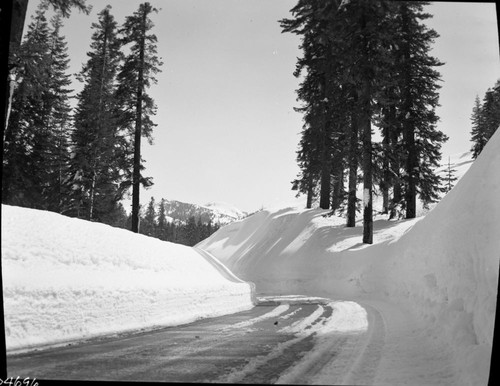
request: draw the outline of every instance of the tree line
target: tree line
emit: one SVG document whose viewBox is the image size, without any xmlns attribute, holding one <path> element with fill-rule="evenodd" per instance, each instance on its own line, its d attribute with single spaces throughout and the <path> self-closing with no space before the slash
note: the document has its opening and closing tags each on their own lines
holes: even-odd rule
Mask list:
<svg viewBox="0 0 500 386">
<path fill-rule="evenodd" d="M 160 203 L 156 205 L 154 198 L 152 197 L 140 221 L 139 233 L 158 238 L 162 240 L 186 245 L 193 246 L 205 239 L 218 230 L 220 227 L 220 223 L 202 222 L 200 217 L 190 216 L 185 223 L 179 221 L 167 219 L 165 208 L 165 199 L 161 199 Z"/>
<path fill-rule="evenodd" d="M 163 64 L 157 54 L 157 38 L 151 31 L 154 25 L 149 17 L 158 11 L 145 1 L 120 27 L 112 15 L 110 6 L 105 7 L 98 15 L 98 21 L 92 24 L 93 32 L 87 58 L 76 78 L 84 86 L 76 96 L 72 96 L 71 79 L 67 43 L 61 32 L 65 7 L 53 0 L 41 2 L 28 27 L 25 38 L 19 46 L 11 45 L 9 53 L 11 93 L 4 136 L 4 151 L 2 181 L 2 203 L 53 211 L 70 216 L 114 225 L 123 223 L 124 211 L 121 201 L 132 187 L 132 204 L 131 229 L 138 233 L 139 215 L 139 186 L 152 186 L 152 179 L 143 175 L 143 160 L 141 156 L 141 139 L 145 138 L 152 144 L 152 131 L 156 125 L 152 120 L 157 108 L 147 90 L 157 82 L 155 77 Z M 47 13 L 50 2 L 58 11 L 47 21 Z M 84 8 L 84 0 L 66 3 Z"/>
<path fill-rule="evenodd" d="M 471 133 L 471 140 L 473 144 L 471 149 L 474 160 L 480 154 L 486 144 L 496 131 L 500 125 L 500 80 L 497 80 L 493 88 L 488 89 L 485 94 L 482 101 L 476 95 L 475 103 L 471 117 L 472 128 Z"/>
<path fill-rule="evenodd" d="M 428 2 L 417 1 L 355 0 L 300 0 L 291 11 L 293 17 L 279 21 L 283 31 L 301 36 L 302 57 L 298 58 L 294 75 L 302 80 L 296 94 L 301 106 L 294 109 L 303 114 L 304 123 L 297 156 L 300 173 L 292 183 L 292 189 L 307 195 L 307 208 L 319 196 L 319 207 L 345 214 L 347 227 L 354 227 L 359 204 L 356 194 L 358 184 L 363 182 L 363 243 L 373 243 L 373 193 L 380 193 L 383 198 L 383 212 L 395 217 L 415 218 L 416 214 L 416 201 L 417 195 L 426 206 L 436 201 L 444 190 L 441 179 L 435 172 L 441 158 L 441 147 L 448 137 L 435 127 L 439 119 L 435 112 L 437 106 L 440 75 L 436 69 L 444 63 L 429 54 L 432 44 L 439 34 L 422 22 L 432 16 L 422 10 Z M 374 141 L 374 127 L 377 127 L 381 142 Z"/>
</svg>

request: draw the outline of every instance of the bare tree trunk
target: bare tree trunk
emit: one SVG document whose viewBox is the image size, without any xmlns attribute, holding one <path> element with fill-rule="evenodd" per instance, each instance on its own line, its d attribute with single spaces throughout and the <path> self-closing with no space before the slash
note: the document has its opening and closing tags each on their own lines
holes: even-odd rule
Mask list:
<svg viewBox="0 0 500 386">
<path fill-rule="evenodd" d="M 134 153 L 133 178 L 132 209 L 132 225 L 131 230 L 137 234 L 139 231 L 139 216 L 140 200 L 139 196 L 140 192 L 140 180 L 141 158 L 142 117 L 142 105 L 144 81 L 143 75 L 146 23 L 147 14 L 144 11 L 143 18 L 143 29 L 140 44 L 139 66 L 137 98 L 136 107 L 136 117 L 135 132 Z"/>
<path fill-rule="evenodd" d="M 363 147 L 363 156 L 362 158 L 363 166 L 363 243 L 369 244 L 373 244 L 373 224 L 372 191 L 372 152 L 371 129 L 371 122 L 369 110 L 370 108 L 368 80 L 365 80 L 365 84 L 362 97 L 360 98 L 362 102 L 360 116 L 360 126 L 363 138 L 362 137 Z"/>
<path fill-rule="evenodd" d="M 342 194 L 344 187 L 344 167 L 340 161 L 335 168 L 334 176 L 335 180 L 334 183 L 334 187 L 332 197 L 331 208 L 333 212 L 339 208 L 342 201 Z"/>
<path fill-rule="evenodd" d="M 312 204 L 314 193 L 313 179 L 312 175 L 309 175 L 308 179 L 307 196 L 307 200 L 306 207 L 307 209 L 311 209 L 312 208 Z"/>
<path fill-rule="evenodd" d="M 28 4 L 28 0 L 12 0 L 4 2 L 0 8 L 0 18 L 2 27 L 1 34 L 2 35 L 1 42 L 1 57 L 7 59 L 9 75 L 7 79 L 1 79 L 6 82 L 5 93 L 4 95 L 5 99 L 4 114 L 3 118 L 4 126 L 3 140 L 5 143 L 12 103 L 13 94 L 16 82 L 15 77 L 15 68 L 8 62 L 8 51 L 17 51 L 21 43 L 23 30 Z M 10 35 L 7 43 L 4 39 Z M 8 22 L 10 16 L 10 29 Z"/>
<path fill-rule="evenodd" d="M 347 227 L 355 227 L 356 219 L 356 200 L 357 180 L 358 158 L 358 128 L 357 119 L 354 115 L 351 118 L 351 128 L 349 146 L 349 173 L 348 192 L 347 215 Z"/>
</svg>

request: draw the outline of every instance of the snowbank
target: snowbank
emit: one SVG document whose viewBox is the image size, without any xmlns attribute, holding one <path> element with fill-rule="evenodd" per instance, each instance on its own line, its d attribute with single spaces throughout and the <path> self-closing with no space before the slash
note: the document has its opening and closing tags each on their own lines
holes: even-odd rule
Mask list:
<svg viewBox="0 0 500 386">
<path fill-rule="evenodd" d="M 374 224 L 374 244 L 370 246 L 361 244 L 362 227 L 346 228 L 343 219 L 321 216 L 327 211 L 288 209 L 260 212 L 244 220 L 226 226 L 198 245 L 216 256 L 241 278 L 255 282 L 257 291 L 262 293 L 301 294 L 349 299 L 367 297 L 382 299 L 409 306 L 425 325 L 431 337 L 451 347 L 459 377 L 463 384 L 478 385 L 487 383 L 491 354 L 497 294 L 500 254 L 500 207 L 498 200 L 500 193 L 500 130 L 493 137 L 476 161 L 440 203 L 423 218 L 393 222 L 378 219 Z"/>
<path fill-rule="evenodd" d="M 209 261 L 191 248 L 163 241 L 105 225 L 66 217 L 55 213 L 2 205 L 2 271 L 6 340 L 7 350 L 13 351 L 89 338 L 93 336 L 186 323 L 200 318 L 226 314 L 248 309 L 253 307 L 250 284 L 228 279 Z"/>
</svg>

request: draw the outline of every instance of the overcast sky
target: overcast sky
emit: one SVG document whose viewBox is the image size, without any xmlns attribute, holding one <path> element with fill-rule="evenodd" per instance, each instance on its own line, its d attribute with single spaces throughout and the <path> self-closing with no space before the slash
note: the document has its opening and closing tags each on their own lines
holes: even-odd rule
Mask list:
<svg viewBox="0 0 500 386">
<path fill-rule="evenodd" d="M 151 0 L 150 4 L 162 10 L 151 18 L 155 24 L 153 32 L 157 35 L 159 55 L 164 63 L 158 82 L 148 91 L 158 105 L 158 113 L 153 119 L 158 125 L 154 132 L 154 146 L 144 143 L 142 150 L 146 168 L 145 175 L 153 177 L 154 187 L 141 191 L 141 203 L 146 204 L 151 196 L 201 204 L 216 201 L 227 202 L 247 212 L 293 200 L 295 192 L 291 191 L 291 182 L 299 171 L 295 161 L 303 117 L 292 109 L 298 105 L 295 92 L 299 82 L 293 75 L 297 57 L 301 55 L 298 36 L 282 33 L 278 20 L 290 17 L 289 11 L 298 0 Z M 494 3 L 432 3 L 426 10 L 435 16 L 426 23 L 440 34 L 431 53 L 446 64 L 439 69 L 443 78 L 438 116 L 442 117 L 438 127 L 451 138 L 443 147 L 443 157 L 470 150 L 470 117 L 476 94 L 481 97 L 500 77 L 498 33 Z M 90 25 L 97 20 L 97 14 L 109 3 L 112 7 L 111 12 L 120 24 L 139 7 L 140 1 L 124 0 L 86 0 L 94 7 L 89 17 L 74 11 L 63 30 L 68 42 L 72 73 L 77 73 L 87 58 L 91 33 Z M 30 0 L 28 14 L 32 14 L 39 1 Z"/>
</svg>

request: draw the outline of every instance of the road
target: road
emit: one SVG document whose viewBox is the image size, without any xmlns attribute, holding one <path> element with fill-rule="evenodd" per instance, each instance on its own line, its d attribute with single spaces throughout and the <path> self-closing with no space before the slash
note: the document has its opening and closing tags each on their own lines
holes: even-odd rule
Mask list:
<svg viewBox="0 0 500 386">
<path fill-rule="evenodd" d="M 21 354 L 7 356 L 8 375 L 41 379 L 141 381 L 246 383 L 352 383 L 373 379 L 380 357 L 380 350 L 384 337 L 384 325 L 376 310 L 368 310 L 353 302 L 336 302 L 323 298 L 293 297 L 259 297 L 256 306 L 250 310 L 220 317 L 200 320 L 190 324 L 115 337 L 100 338 L 68 346 Z"/>
</svg>

